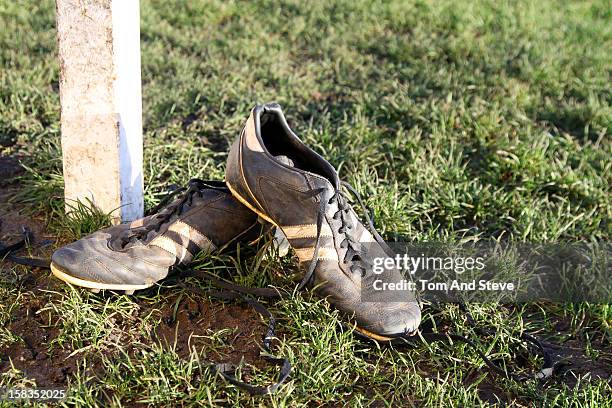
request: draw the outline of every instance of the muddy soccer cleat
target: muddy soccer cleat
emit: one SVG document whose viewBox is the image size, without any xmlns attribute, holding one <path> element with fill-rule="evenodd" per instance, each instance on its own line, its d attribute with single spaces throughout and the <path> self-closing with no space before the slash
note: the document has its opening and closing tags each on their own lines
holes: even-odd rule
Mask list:
<svg viewBox="0 0 612 408">
<path fill-rule="evenodd" d="M 395 336 L 414 333 L 420 322 L 420 308 L 412 291 L 382 292 L 376 290 L 375 281 L 401 282 L 403 278 L 399 270 L 391 270 L 382 275 L 373 273 L 372 264 L 374 259 L 395 256 L 370 223 L 367 228 L 360 222 L 342 189 L 342 185 L 356 194 L 352 188 L 339 180 L 337 172 L 331 164 L 305 145 L 290 129 L 278 104 L 267 104 L 253 109 L 241 134 L 231 147 L 226 168 L 226 182 L 235 197 L 263 218 L 276 225 L 282 230 L 306 271 L 301 287 L 310 284 L 335 307 L 355 321 L 361 333 L 379 340 L 387 340 Z"/>
<path fill-rule="evenodd" d="M 53 274 L 63 281 L 97 291 L 101 289 L 120 290 L 128 293 L 149 287 L 167 276 L 171 267 L 190 262 L 199 251 L 211 252 L 222 248 L 242 238 L 251 238 L 252 234 L 260 231 L 256 215 L 234 198 L 222 182 L 191 180 L 187 188 L 169 204 L 155 214 L 129 223 L 110 227 L 96 232 L 57 250 L 52 256 L 51 269 Z"/>
</svg>

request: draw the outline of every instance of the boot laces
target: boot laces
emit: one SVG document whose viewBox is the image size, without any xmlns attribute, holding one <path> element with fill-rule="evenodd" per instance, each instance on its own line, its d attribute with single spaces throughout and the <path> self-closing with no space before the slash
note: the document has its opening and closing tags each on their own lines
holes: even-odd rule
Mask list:
<svg viewBox="0 0 612 408">
<path fill-rule="evenodd" d="M 321 232 L 324 219 L 328 206 L 336 204 L 337 210 L 332 217 L 335 221 L 340 221 L 340 225 L 336 231 L 344 236 L 339 246 L 347 249 L 344 257 L 343 262 L 349 264 L 349 269 L 353 272 L 359 268 L 363 278 L 372 265 L 366 257 L 366 251 L 363 245 L 349 231 L 355 227 L 352 222 L 350 216 L 352 209 L 347 194 L 340 189 L 344 187 L 356 198 L 362 209 L 365 218 L 367 222 L 366 226 L 378 244 L 384 249 L 386 253 L 392 256 L 393 252 L 384 241 L 374 226 L 373 220 L 359 193 L 348 183 L 341 181 L 340 188 L 336 188 L 334 192 L 328 200 L 320 200 L 320 205 L 317 217 L 317 230 L 314 253 L 306 273 L 299 286 L 300 289 L 307 285 L 311 279 L 318 262 L 318 255 L 321 245 Z M 322 188 L 310 190 L 305 194 L 309 197 L 319 196 L 326 189 Z"/>
<path fill-rule="evenodd" d="M 168 223 L 175 214 L 179 215 L 183 212 L 184 208 L 192 205 L 194 197 L 203 197 L 203 189 L 209 188 L 222 190 L 221 185 L 216 185 L 197 179 L 192 179 L 187 183 L 187 187 L 181 187 L 171 192 L 155 207 L 149 213 L 157 213 L 152 220 L 148 222 L 146 226 L 131 229 L 127 235 L 124 235 L 119 238 L 119 245 L 122 249 L 131 244 L 144 240 L 150 232 L 154 231 L 157 233 Z M 170 200 L 182 193 L 182 198 L 169 206 L 164 208 Z"/>
</svg>

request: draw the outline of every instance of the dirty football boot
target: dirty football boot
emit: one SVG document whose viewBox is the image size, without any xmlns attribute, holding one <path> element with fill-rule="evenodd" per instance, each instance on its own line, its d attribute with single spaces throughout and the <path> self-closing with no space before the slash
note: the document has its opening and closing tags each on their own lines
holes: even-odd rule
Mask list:
<svg viewBox="0 0 612 408">
<path fill-rule="evenodd" d="M 212 251 L 223 248 L 241 238 L 251 238 L 252 233 L 258 233 L 257 216 L 233 197 L 222 182 L 191 180 L 187 188 L 169 204 L 155 214 L 132 222 L 110 227 L 96 232 L 57 250 L 52 257 L 51 269 L 54 275 L 65 282 L 89 288 L 95 291 L 102 289 L 121 290 L 128 293 L 149 287 L 167 276 L 171 266 L 188 263 L 200 251 Z"/>
<path fill-rule="evenodd" d="M 263 218 L 279 227 L 284 233 L 306 271 L 301 287 L 310 283 L 337 308 L 354 319 L 360 332 L 372 338 L 387 340 L 394 336 L 414 333 L 420 322 L 420 308 L 413 291 L 376 291 L 374 281 L 402 282 L 403 276 L 399 270 L 392 270 L 382 275 L 372 273 L 373 258 L 395 256 L 370 223 L 367 228 L 360 222 L 341 187 L 345 186 L 355 195 L 354 189 L 339 180 L 337 172 L 331 164 L 305 145 L 290 129 L 278 104 L 267 104 L 253 109 L 241 134 L 231 147 L 226 168 L 226 183 L 235 197 Z"/>
</svg>

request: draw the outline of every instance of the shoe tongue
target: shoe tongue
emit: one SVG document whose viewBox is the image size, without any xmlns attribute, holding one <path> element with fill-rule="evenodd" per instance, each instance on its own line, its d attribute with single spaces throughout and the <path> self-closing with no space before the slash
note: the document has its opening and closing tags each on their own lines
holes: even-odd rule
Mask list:
<svg viewBox="0 0 612 408">
<path fill-rule="evenodd" d="M 284 155 L 280 155 L 278 156 L 274 156 L 276 160 L 288 166 L 293 167 L 295 166 L 293 161 L 288 157 Z"/>
</svg>

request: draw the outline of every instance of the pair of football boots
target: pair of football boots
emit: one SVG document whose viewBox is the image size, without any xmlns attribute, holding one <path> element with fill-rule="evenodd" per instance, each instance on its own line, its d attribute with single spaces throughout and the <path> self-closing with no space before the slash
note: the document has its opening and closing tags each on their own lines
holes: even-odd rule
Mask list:
<svg viewBox="0 0 612 408">
<path fill-rule="evenodd" d="M 362 224 L 350 204 L 345 190 L 353 190 L 340 180 L 334 167 L 302 142 L 289 127 L 279 105 L 273 103 L 254 107 L 244 128 L 231 147 L 227 161 L 225 182 L 191 180 L 183 192 L 156 214 L 128 223 L 100 230 L 58 250 L 53 254 L 51 267 L 53 274 L 63 281 L 94 290 L 119 290 L 128 293 L 149 287 L 167 276 L 173 266 L 189 263 L 196 254 L 221 250 L 240 240 L 252 240 L 261 230 L 258 218 L 271 223 L 283 232 L 305 272 L 300 286 L 312 285 L 317 292 L 354 322 L 362 333 L 381 340 L 415 332 L 420 322 L 420 308 L 414 293 L 406 291 L 391 293 L 377 290 L 376 280 L 401 282 L 401 271 L 393 269 L 382 275 L 373 273 L 372 266 L 374 258 L 394 256 L 371 223 Z"/>
</svg>

